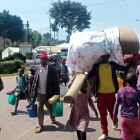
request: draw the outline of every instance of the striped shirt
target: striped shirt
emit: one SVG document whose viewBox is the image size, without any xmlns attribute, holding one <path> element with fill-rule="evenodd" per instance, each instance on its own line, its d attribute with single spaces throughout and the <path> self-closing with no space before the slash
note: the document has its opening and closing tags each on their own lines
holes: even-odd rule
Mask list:
<svg viewBox="0 0 140 140">
<path fill-rule="evenodd" d="M 48 65 L 45 67 L 40 67 L 39 74 L 39 85 L 37 89 L 37 92 L 41 94 L 46 94 L 47 78 L 48 70 Z"/>
</svg>

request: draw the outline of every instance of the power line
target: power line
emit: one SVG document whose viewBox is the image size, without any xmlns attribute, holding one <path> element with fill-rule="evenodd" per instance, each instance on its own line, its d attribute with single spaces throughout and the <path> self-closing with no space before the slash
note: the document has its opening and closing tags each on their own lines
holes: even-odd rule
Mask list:
<svg viewBox="0 0 140 140">
<path fill-rule="evenodd" d="M 103 2 L 93 3 L 86 6 L 93 6 L 104 5 L 109 4 L 116 3 L 124 1 L 127 1 L 125 0 L 115 0 L 106 2 L 105 1 Z"/>
<path fill-rule="evenodd" d="M 94 6 L 103 5 L 115 3 L 126 1 L 127 0 L 113 0 L 111 1 L 106 1 L 94 3 L 92 3 L 85 6 Z M 28 13 L 26 14 L 31 13 L 39 13 L 48 11 L 48 9 L 44 9 L 42 10 L 38 10 L 24 11 L 17 11 L 17 13 L 21 13 L 25 14 Z"/>
<path fill-rule="evenodd" d="M 27 14 L 26 13 L 28 14 L 29 13 L 39 13 L 49 11 L 46 9 L 42 9 L 44 10 L 39 10 L 27 11 L 18 11 L 17 13 Z"/>
</svg>

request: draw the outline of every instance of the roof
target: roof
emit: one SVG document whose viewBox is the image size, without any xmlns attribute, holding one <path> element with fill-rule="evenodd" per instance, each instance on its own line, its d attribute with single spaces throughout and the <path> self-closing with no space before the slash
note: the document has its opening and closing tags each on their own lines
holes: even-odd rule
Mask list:
<svg viewBox="0 0 140 140">
<path fill-rule="evenodd" d="M 39 46 L 34 49 L 34 50 L 38 52 L 43 51 L 47 52 L 49 55 L 50 50 L 52 52 L 60 52 L 60 48 L 56 46 Z"/>
<path fill-rule="evenodd" d="M 15 47 L 9 47 L 4 50 L 5 51 L 6 50 L 14 52 L 19 52 L 19 48 Z"/>
<path fill-rule="evenodd" d="M 68 45 L 70 44 L 66 43 L 62 43 L 62 44 L 55 46 L 58 47 L 61 49 L 68 48 Z"/>
</svg>

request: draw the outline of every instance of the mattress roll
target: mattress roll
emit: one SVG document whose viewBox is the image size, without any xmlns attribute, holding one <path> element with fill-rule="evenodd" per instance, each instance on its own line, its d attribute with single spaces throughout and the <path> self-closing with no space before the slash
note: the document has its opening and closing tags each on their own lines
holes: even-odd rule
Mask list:
<svg viewBox="0 0 140 140">
<path fill-rule="evenodd" d="M 48 101 L 51 105 L 52 104 L 57 101 L 60 97 L 59 95 L 55 95 L 51 97 Z"/>
<path fill-rule="evenodd" d="M 74 80 L 70 88 L 67 93 L 64 97 L 64 102 L 67 103 L 73 103 L 78 94 L 79 90 L 80 90 L 85 79 L 87 75 L 88 74 L 77 74 L 77 75 Z"/>
<path fill-rule="evenodd" d="M 123 55 L 128 54 L 135 54 L 139 52 L 139 40 L 136 34 L 131 28 L 127 27 L 119 27 L 119 40 L 122 50 Z"/>
</svg>

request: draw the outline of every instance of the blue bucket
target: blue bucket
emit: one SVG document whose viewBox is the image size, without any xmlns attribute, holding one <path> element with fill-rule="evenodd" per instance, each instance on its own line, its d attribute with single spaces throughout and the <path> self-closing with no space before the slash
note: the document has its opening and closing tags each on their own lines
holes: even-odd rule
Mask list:
<svg viewBox="0 0 140 140">
<path fill-rule="evenodd" d="M 34 118 L 32 117 L 37 117 L 37 106 L 35 105 L 27 107 L 26 107 L 28 115 L 30 116 L 28 117 Z"/>
</svg>

